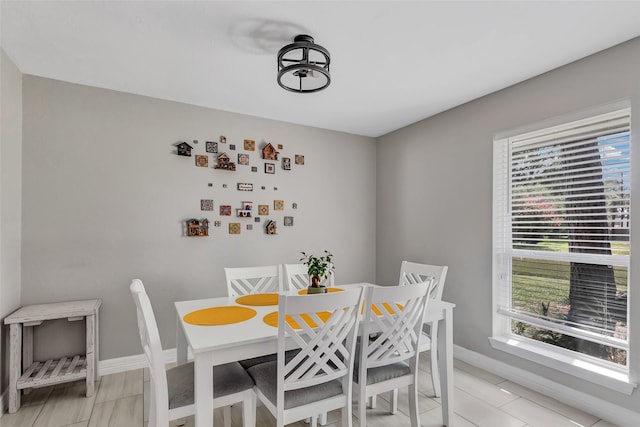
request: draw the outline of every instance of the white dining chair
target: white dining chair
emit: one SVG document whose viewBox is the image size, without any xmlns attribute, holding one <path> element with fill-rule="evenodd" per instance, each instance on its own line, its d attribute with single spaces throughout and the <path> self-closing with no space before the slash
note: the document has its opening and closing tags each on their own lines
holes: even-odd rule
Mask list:
<svg viewBox="0 0 640 427">
<path fill-rule="evenodd" d="M 354 381 L 357 385 L 355 389 L 358 400 L 358 418 L 360 427 L 366 426 L 367 398 L 384 392 L 391 392 L 391 413 L 397 412 L 397 388 L 409 387 L 409 414 L 412 427 L 419 427 L 418 392 L 418 370 L 419 344 L 426 305 L 433 282 L 427 281 L 422 283 L 404 286 L 378 287 L 370 287 L 366 290 L 364 316 L 362 322 L 362 331 L 354 376 Z"/>
<path fill-rule="evenodd" d="M 341 408 L 341 426 L 346 427 L 352 425 L 352 403 L 355 345 L 364 293 L 360 286 L 343 292 L 318 295 L 282 296 L 279 301 L 277 360 L 253 366 L 248 371 L 255 381 L 256 394 L 276 419 L 277 427 L 310 417 L 314 426 L 319 414 Z M 286 360 L 285 349 L 291 342 L 301 349 L 293 358 Z"/>
<path fill-rule="evenodd" d="M 299 263 L 301 264 L 284 264 L 283 269 L 284 281 L 285 285 L 288 290 L 295 290 L 306 289 L 310 284 L 310 280 L 307 267 L 305 264 Z M 335 282 L 335 273 L 331 273 L 327 278 L 321 278 L 320 286 L 334 287 Z"/>
<path fill-rule="evenodd" d="M 260 293 L 267 293 L 280 292 L 283 290 L 282 267 L 279 263 L 278 265 L 247 267 L 224 268 L 228 294 L 231 297 Z M 245 370 L 254 365 L 270 361 L 275 360 L 276 354 L 270 354 L 238 361 Z"/>
<path fill-rule="evenodd" d="M 299 263 L 295 264 L 284 264 L 283 267 L 284 284 L 286 288 L 291 291 L 306 289 L 310 284 L 310 278 L 308 272 L 308 267 L 303 263 Z M 335 273 L 331 266 L 328 271 L 332 271 L 332 273 L 326 277 L 321 278 L 320 286 L 333 287 L 335 283 Z M 320 425 L 325 425 L 327 422 L 327 412 L 320 414 L 319 421 Z"/>
<path fill-rule="evenodd" d="M 194 366 L 192 362 L 177 366 L 166 370 L 158 329 L 152 307 L 142 282 L 138 279 L 134 279 L 129 287 L 136 306 L 137 320 L 141 343 L 150 374 L 150 391 L 149 426 L 169 426 L 169 421 L 185 418 L 195 413 L 194 394 Z M 238 403 L 243 404 L 243 427 L 255 427 L 255 410 L 256 402 L 253 390 L 253 380 L 237 362 L 215 366 L 212 380 L 214 384 L 214 408 L 224 407 L 224 419 L 225 427 L 231 427 L 230 405 Z"/>
<path fill-rule="evenodd" d="M 438 266 L 411 262 L 404 260 L 401 265 L 399 284 L 401 286 L 423 282 L 427 280 L 435 281 L 430 297 L 435 300 L 441 301 L 448 269 L 448 266 Z M 438 321 L 429 324 L 429 333 L 423 331 L 420 347 L 420 352 L 430 351 L 430 364 L 431 378 L 435 397 L 440 397 L 441 390 L 437 358 L 437 339 Z"/>
<path fill-rule="evenodd" d="M 238 296 L 259 293 L 279 292 L 283 290 L 281 269 L 281 265 L 271 265 L 268 266 L 228 268 L 224 268 L 226 280 L 228 296 Z"/>
</svg>

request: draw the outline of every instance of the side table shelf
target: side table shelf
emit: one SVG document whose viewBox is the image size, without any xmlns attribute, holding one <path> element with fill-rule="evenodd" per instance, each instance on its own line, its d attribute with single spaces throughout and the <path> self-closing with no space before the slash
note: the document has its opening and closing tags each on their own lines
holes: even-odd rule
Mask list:
<svg viewBox="0 0 640 427">
<path fill-rule="evenodd" d="M 86 397 L 94 395 L 97 374 L 98 350 L 98 327 L 100 299 L 89 300 L 44 304 L 27 305 L 19 309 L 4 319 L 4 324 L 10 326 L 9 375 L 9 412 L 14 413 L 20 408 L 21 392 L 28 393 L 30 389 L 83 379 L 86 379 Z M 33 328 L 40 325 L 45 321 L 66 318 L 69 322 L 85 320 L 86 332 L 86 354 L 63 357 L 58 360 L 48 360 L 41 362 L 33 360 Z"/>
<path fill-rule="evenodd" d="M 86 355 L 77 355 L 70 357 L 64 357 L 59 360 L 48 360 L 44 362 L 34 362 L 22 375 L 17 382 L 17 389 L 34 388 L 47 386 L 86 378 L 87 372 Z"/>
</svg>

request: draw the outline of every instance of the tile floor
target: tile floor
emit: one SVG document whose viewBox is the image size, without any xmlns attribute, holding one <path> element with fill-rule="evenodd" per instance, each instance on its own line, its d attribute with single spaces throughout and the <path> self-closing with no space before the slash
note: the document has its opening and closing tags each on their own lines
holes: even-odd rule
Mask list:
<svg viewBox="0 0 640 427">
<path fill-rule="evenodd" d="M 23 405 L 17 413 L 3 415 L 0 419 L 1 427 L 148 427 L 145 414 L 148 405 L 143 396 L 148 396 L 148 382 L 144 381 L 142 370 L 128 372 L 101 377 L 95 397 L 85 398 L 83 381 L 34 390 L 31 394 L 23 398 Z M 486 426 L 491 427 L 614 427 L 614 425 L 485 371 L 480 370 L 456 360 L 454 378 L 455 388 L 454 427 Z M 421 366 L 424 374 L 420 389 L 420 420 L 423 427 L 441 427 L 440 399 L 430 397 L 432 392 L 428 371 L 428 358 L 423 356 Z M 367 424 L 372 427 L 383 426 L 405 427 L 410 425 L 407 414 L 406 391 L 404 397 L 401 391 L 398 415 L 388 415 L 385 396 L 380 396 L 377 408 L 367 412 Z M 263 406 L 257 409 L 257 426 L 275 426 L 275 421 Z M 232 427 L 241 427 L 241 407 L 232 408 Z M 329 424 L 338 425 L 339 411 L 329 413 Z M 222 412 L 216 409 L 215 420 L 216 425 L 222 425 Z M 193 427 L 193 416 L 186 419 L 186 427 Z M 291 424 L 296 427 L 309 427 L 302 422 Z M 354 426 L 358 425 L 354 417 Z"/>
</svg>

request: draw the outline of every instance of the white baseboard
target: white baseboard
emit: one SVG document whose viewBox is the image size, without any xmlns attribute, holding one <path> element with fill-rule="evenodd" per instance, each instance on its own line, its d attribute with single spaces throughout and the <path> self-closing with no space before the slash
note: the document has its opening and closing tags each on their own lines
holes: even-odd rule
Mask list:
<svg viewBox="0 0 640 427">
<path fill-rule="evenodd" d="M 454 357 L 462 361 L 495 374 L 499 376 L 541 393 L 569 405 L 606 420 L 622 427 L 636 427 L 640 425 L 640 414 L 612 403 L 555 382 L 530 372 L 496 360 L 481 354 L 456 345 L 454 345 Z"/>
<path fill-rule="evenodd" d="M 98 361 L 98 372 L 100 376 L 114 374 L 147 367 L 147 365 L 143 354 Z M 177 361 L 176 352 L 176 348 L 172 349 L 168 349 L 163 351 L 165 359 L 165 363 L 172 363 Z"/>
</svg>

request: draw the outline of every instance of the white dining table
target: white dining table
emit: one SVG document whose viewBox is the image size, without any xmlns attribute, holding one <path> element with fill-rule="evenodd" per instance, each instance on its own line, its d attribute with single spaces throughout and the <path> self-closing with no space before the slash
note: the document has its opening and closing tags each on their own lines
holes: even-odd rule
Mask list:
<svg viewBox="0 0 640 427">
<path fill-rule="evenodd" d="M 206 308 L 225 306 L 243 306 L 236 303 L 237 296 L 202 299 L 174 302 L 177 315 L 177 364 L 187 363 L 190 348 L 194 361 L 195 401 L 195 427 L 213 427 L 213 366 L 269 354 L 277 352 L 277 328 L 263 322 L 263 316 L 278 310 L 278 306 L 250 306 L 258 313 L 252 318 L 242 322 L 225 325 L 205 326 L 189 324 L 183 320 L 185 315 L 194 311 Z M 441 402 L 443 425 L 449 426 L 453 417 L 453 351 L 452 328 L 454 304 L 441 301 L 429 300 L 425 316 L 425 325 L 438 320 L 438 366 L 441 384 Z M 359 283 L 337 286 L 343 288 L 354 286 L 377 286 L 367 283 Z"/>
</svg>

